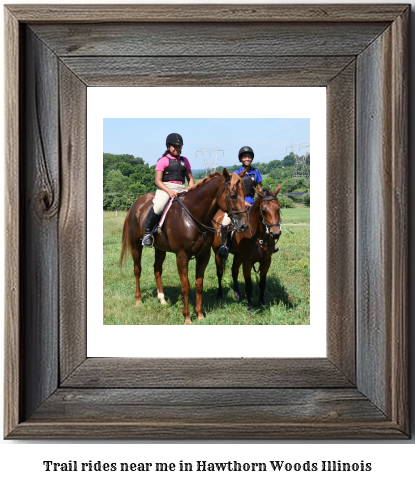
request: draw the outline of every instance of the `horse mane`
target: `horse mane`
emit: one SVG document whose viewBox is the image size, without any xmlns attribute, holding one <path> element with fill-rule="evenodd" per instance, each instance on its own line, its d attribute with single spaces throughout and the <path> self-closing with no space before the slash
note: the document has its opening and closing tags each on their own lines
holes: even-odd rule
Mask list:
<svg viewBox="0 0 415 488">
<path fill-rule="evenodd" d="M 192 191 L 202 186 L 203 186 L 212 179 L 217 177 L 222 176 L 222 173 L 216 172 L 210 174 L 204 178 L 192 187 L 187 189 L 187 193 Z"/>
<path fill-rule="evenodd" d="M 194 190 L 203 186 L 207 183 L 213 179 L 223 175 L 223 174 L 219 172 L 215 172 L 210 174 L 204 178 L 192 187 L 191 188 L 187 188 L 187 192 L 185 193 L 188 193 Z M 234 185 L 236 184 L 239 177 L 236 173 L 230 173 L 231 179 L 231 184 Z"/>
<path fill-rule="evenodd" d="M 271 191 L 267 189 L 263 189 L 262 192 L 263 192 L 265 197 L 268 197 L 273 196 L 275 195 L 271 194 Z"/>
<path fill-rule="evenodd" d="M 204 178 L 195 185 L 187 190 L 189 191 L 188 192 L 205 185 L 208 182 L 212 179 L 221 176 L 223 176 L 223 174 L 219 172 L 215 172 L 210 174 Z M 239 179 L 239 175 L 236 173 L 229 173 L 231 177 L 231 184 L 234 185 L 236 184 L 238 179 Z"/>
</svg>

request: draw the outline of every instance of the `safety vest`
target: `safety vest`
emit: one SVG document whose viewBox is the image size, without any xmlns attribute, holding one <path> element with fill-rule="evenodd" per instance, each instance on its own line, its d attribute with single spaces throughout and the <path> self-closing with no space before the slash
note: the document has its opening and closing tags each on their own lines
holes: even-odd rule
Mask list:
<svg viewBox="0 0 415 488">
<path fill-rule="evenodd" d="M 258 186 L 255 180 L 255 174 L 250 174 L 252 175 L 245 174 L 242 178 L 243 181 L 245 185 L 246 192 L 246 196 L 249 196 L 254 197 L 255 195 L 254 187 Z"/>
<path fill-rule="evenodd" d="M 169 159 L 169 165 L 165 169 L 163 173 L 162 181 L 164 182 L 175 181 L 179 181 L 184 183 L 186 178 L 186 165 L 182 156 L 181 155 L 179 160 L 167 158 Z"/>
</svg>

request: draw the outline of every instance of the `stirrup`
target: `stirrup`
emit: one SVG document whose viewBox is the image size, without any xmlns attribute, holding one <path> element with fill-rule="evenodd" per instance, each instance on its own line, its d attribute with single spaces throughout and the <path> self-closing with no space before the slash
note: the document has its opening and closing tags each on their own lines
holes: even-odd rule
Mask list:
<svg viewBox="0 0 415 488">
<path fill-rule="evenodd" d="M 142 244 L 145 248 L 146 247 L 152 248 L 154 243 L 154 237 L 151 232 L 148 234 L 144 235 L 142 239 Z"/>
<path fill-rule="evenodd" d="M 225 260 L 228 258 L 229 250 L 225 245 L 222 245 L 219 249 L 217 253 L 217 254 L 220 258 Z"/>
</svg>

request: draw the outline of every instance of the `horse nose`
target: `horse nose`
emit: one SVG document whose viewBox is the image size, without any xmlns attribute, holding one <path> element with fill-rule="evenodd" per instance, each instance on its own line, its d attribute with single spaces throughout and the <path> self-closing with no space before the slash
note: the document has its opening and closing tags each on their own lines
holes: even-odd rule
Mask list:
<svg viewBox="0 0 415 488">
<path fill-rule="evenodd" d="M 241 233 L 246 231 L 248 228 L 247 222 L 245 216 L 243 215 L 240 220 L 240 231 Z"/>
<path fill-rule="evenodd" d="M 246 225 L 245 223 L 240 221 L 236 221 L 235 224 L 236 231 L 237 233 L 241 233 L 245 232 L 248 228 L 247 223 Z"/>
</svg>

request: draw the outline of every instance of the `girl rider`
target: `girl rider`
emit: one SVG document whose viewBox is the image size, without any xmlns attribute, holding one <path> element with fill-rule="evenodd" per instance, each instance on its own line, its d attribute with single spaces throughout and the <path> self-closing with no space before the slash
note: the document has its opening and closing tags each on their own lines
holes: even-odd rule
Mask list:
<svg viewBox="0 0 415 488">
<path fill-rule="evenodd" d="M 144 236 L 142 239 L 142 245 L 148 247 L 153 247 L 153 237 L 151 233 L 155 226 L 159 221 L 166 205 L 171 198 L 176 197 L 178 193 L 185 191 L 185 177 L 187 179 L 191 188 L 194 184 L 194 180 L 191 171 L 191 167 L 187 158 L 180 156 L 183 144 L 183 140 L 180 134 L 172 133 L 167 136 L 166 141 L 167 149 L 162 156 L 157 162 L 155 170 L 155 183 L 158 188 L 153 201 L 153 207 L 150 208 L 146 222 Z"/>
<path fill-rule="evenodd" d="M 240 162 L 242 162 L 242 166 L 237 170 L 234 171 L 234 173 L 240 173 L 246 169 L 246 172 L 242 179 L 243 179 L 245 185 L 246 193 L 245 202 L 246 206 L 252 206 L 254 202 L 254 198 L 255 194 L 254 187 L 258 187 L 258 191 L 262 191 L 262 187 L 261 182 L 264 180 L 258 170 L 251 167 L 251 164 L 254 158 L 254 153 L 252 149 L 248 146 L 243 146 L 239 151 L 238 157 Z"/>
<path fill-rule="evenodd" d="M 252 149 L 248 146 L 244 146 L 239 150 L 238 159 L 242 164 L 240 168 L 233 172 L 238 174 L 247 169 L 246 173 L 242 178 L 245 185 L 246 195 L 245 199 L 245 203 L 246 207 L 252 206 L 254 202 L 255 191 L 252 189 L 258 185 L 258 189 L 262 192 L 262 187 L 261 183 L 260 183 L 263 179 L 258 170 L 251 167 L 251 164 L 254 157 L 254 153 Z M 231 222 L 229 216 L 225 213 L 222 224 L 228 226 Z"/>
<path fill-rule="evenodd" d="M 244 146 L 239 150 L 238 159 L 242 164 L 240 168 L 234 171 L 237 175 L 246 169 L 246 172 L 242 179 L 245 185 L 246 192 L 245 203 L 247 207 L 253 206 L 255 194 L 254 187 L 257 187 L 259 191 L 262 191 L 262 183 L 263 179 L 258 169 L 251 168 L 251 164 L 254 158 L 254 152 L 250 146 Z M 227 226 L 232 222 L 226 213 L 222 222 L 222 242 L 225 242 L 227 231 Z M 228 249 L 225 249 L 219 257 L 223 257 L 227 256 Z M 278 251 L 278 247 L 276 244 L 274 253 Z M 226 247 L 225 244 L 221 247 Z"/>
</svg>

